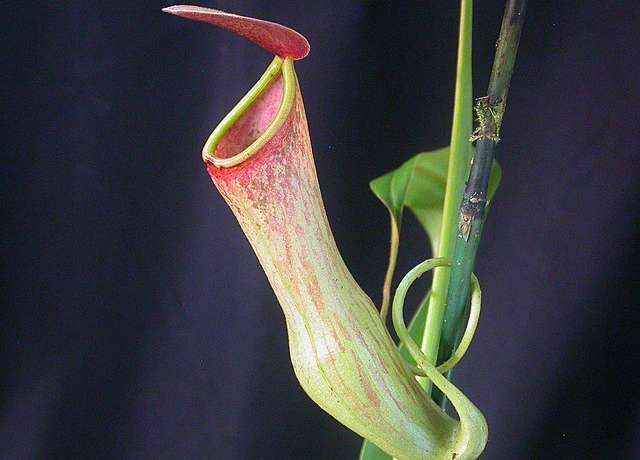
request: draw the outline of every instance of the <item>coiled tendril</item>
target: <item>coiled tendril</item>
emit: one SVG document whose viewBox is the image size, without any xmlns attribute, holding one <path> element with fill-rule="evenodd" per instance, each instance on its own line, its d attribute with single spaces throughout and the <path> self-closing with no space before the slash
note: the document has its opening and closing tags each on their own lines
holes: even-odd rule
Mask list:
<svg viewBox="0 0 640 460">
<path fill-rule="evenodd" d="M 407 273 L 400 283 L 394 297 L 393 310 L 399 309 L 399 315 L 402 322 L 399 326 L 396 322 L 396 317 L 398 314 L 394 314 L 394 327 L 402 343 L 405 344 L 413 357 L 416 358 L 406 342 L 411 341 L 417 346 L 408 332 L 403 320 L 404 316 L 403 312 L 406 293 L 415 280 L 431 269 L 440 266 L 451 266 L 450 258 L 435 258 L 426 260 Z M 466 353 L 474 336 L 478 324 L 481 307 L 481 291 L 478 279 L 475 274 L 472 274 L 472 282 L 471 297 L 469 317 L 465 331 L 459 344 L 448 360 L 441 364 L 436 368 L 440 373 L 444 373 L 452 369 L 459 363 Z M 410 365 L 412 372 L 419 376 L 426 376 L 425 371 L 421 367 Z M 400 300 L 397 300 L 398 296 L 402 296 Z M 403 292 L 401 292 L 401 287 L 404 287 Z M 431 295 L 430 290 L 427 296 Z M 406 330 L 406 335 L 402 332 Z"/>
<path fill-rule="evenodd" d="M 422 262 L 406 274 L 397 287 L 392 304 L 392 316 L 394 327 L 398 336 L 416 362 L 418 369 L 422 371 L 419 375 L 427 377 L 451 402 L 458 414 L 461 427 L 459 435 L 460 458 L 476 458 L 483 450 L 487 437 L 487 425 L 481 413 L 469 399 L 455 386 L 441 374 L 451 369 L 457 365 L 467 351 L 476 329 L 479 317 L 481 302 L 481 292 L 478 280 L 473 274 L 472 281 L 471 306 L 469 320 L 459 346 L 448 360 L 437 367 L 430 363 L 425 355 L 410 335 L 405 323 L 403 315 L 404 301 L 408 290 L 414 281 L 426 272 L 436 267 L 452 265 L 449 258 L 433 258 Z"/>
</svg>

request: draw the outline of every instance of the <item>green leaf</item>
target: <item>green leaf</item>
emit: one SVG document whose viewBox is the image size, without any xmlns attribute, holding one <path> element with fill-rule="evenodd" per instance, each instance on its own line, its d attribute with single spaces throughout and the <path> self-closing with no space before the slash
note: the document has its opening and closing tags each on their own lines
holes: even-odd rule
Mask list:
<svg viewBox="0 0 640 460">
<path fill-rule="evenodd" d="M 436 254 L 439 242 L 446 185 L 449 154 L 449 146 L 430 152 L 419 153 L 396 169 L 371 181 L 370 188 L 388 209 L 391 217 L 391 225 L 397 227 L 399 236 L 405 206 L 413 213 L 423 228 L 431 244 L 432 254 Z M 411 336 L 418 343 L 422 343 L 428 307 L 428 297 L 424 298 L 413 317 L 408 328 Z M 365 439 L 360 454 L 359 460 L 392 460 L 392 458 L 374 444 Z M 489 183 L 488 198 L 490 205 L 501 179 L 501 169 L 497 162 L 494 162 Z M 401 343 L 399 350 L 404 359 L 412 365 L 416 363 Z M 390 260 L 390 265 L 396 262 Z"/>
<path fill-rule="evenodd" d="M 392 460 L 392 457 L 387 454 L 370 441 L 364 440 L 360 453 L 359 460 Z"/>
<path fill-rule="evenodd" d="M 391 213 L 393 220 L 392 224 L 400 228 L 405 207 L 409 207 L 423 226 L 434 248 L 437 244 L 439 234 L 447 171 L 449 148 L 445 147 L 436 151 L 418 154 L 393 171 L 373 180 L 370 184 L 371 190 L 383 203 Z"/>
<path fill-rule="evenodd" d="M 446 184 L 449 155 L 449 146 L 434 151 L 419 153 L 395 170 L 377 178 L 370 182 L 370 187 L 373 192 L 389 210 L 393 220 L 391 224 L 401 228 L 403 213 L 405 207 L 409 208 L 423 227 L 430 241 L 433 255 L 435 254 L 439 241 Z M 501 177 L 501 170 L 498 164 L 494 162 L 488 191 L 489 201 L 493 198 Z M 468 164 L 467 173 L 470 167 Z"/>
</svg>

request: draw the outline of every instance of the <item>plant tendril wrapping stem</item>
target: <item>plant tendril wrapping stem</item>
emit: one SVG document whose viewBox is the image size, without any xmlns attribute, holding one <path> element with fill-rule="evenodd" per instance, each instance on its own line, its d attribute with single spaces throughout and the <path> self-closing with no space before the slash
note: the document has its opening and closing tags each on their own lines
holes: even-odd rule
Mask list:
<svg viewBox="0 0 640 460">
<path fill-rule="evenodd" d="M 432 258 L 419 264 L 406 274 L 397 287 L 392 306 L 392 317 L 395 330 L 400 339 L 424 374 L 452 403 L 459 416 L 461 427 L 459 438 L 460 454 L 458 458 L 476 458 L 482 451 L 486 442 L 488 429 L 483 415 L 464 394 L 440 373 L 450 369 L 458 363 L 468 348 L 476 329 L 480 310 L 481 292 L 477 278 L 473 276 L 473 288 L 470 318 L 460 345 L 451 358 L 437 368 L 429 362 L 426 356 L 412 338 L 406 326 L 403 315 L 403 306 L 406 295 L 412 283 L 424 273 L 436 267 L 452 265 L 449 258 Z"/>
<path fill-rule="evenodd" d="M 467 325 L 462 338 L 458 346 L 449 359 L 435 368 L 441 373 L 445 373 L 452 369 L 461 361 L 469 347 L 477 329 L 481 307 L 481 291 L 478 279 L 475 274 L 472 274 L 472 286 L 470 310 Z M 425 372 L 418 366 L 409 365 L 410 369 L 415 375 L 425 377 Z M 428 270 L 428 268 L 418 274 L 418 277 Z M 408 284 L 410 285 L 415 279 Z"/>
</svg>

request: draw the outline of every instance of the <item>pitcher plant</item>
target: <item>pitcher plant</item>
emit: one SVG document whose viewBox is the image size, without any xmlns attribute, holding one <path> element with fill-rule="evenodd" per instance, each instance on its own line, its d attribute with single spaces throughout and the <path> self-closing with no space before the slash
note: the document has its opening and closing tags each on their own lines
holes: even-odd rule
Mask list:
<svg viewBox="0 0 640 460">
<path fill-rule="evenodd" d="M 438 366 L 429 360 L 407 330 L 402 313 L 404 296 L 411 282 L 428 269 L 451 265 L 450 256 L 430 260 L 413 269 L 399 285 L 393 304 L 393 323 L 400 338 L 413 360 L 403 358 L 373 303 L 356 282 L 343 261 L 332 235 L 319 187 L 303 100 L 294 62 L 307 56 L 310 49 L 308 41 L 296 31 L 275 23 L 196 6 L 178 5 L 162 10 L 173 15 L 211 24 L 236 33 L 257 44 L 275 56 L 257 82 L 215 128 L 203 147 L 202 157 L 211 180 L 233 212 L 256 255 L 280 304 L 286 320 L 291 362 L 300 385 L 314 402 L 341 423 L 399 460 L 464 460 L 477 458 L 485 447 L 488 432 L 484 417 L 472 402 L 442 374 L 455 365 L 468 346 L 477 322 L 480 303 L 480 290 L 475 277 L 471 281 L 471 313 L 457 350 L 450 359 Z M 458 415 L 455 419 L 434 402 L 418 378 L 425 378 L 450 400 Z"/>
</svg>

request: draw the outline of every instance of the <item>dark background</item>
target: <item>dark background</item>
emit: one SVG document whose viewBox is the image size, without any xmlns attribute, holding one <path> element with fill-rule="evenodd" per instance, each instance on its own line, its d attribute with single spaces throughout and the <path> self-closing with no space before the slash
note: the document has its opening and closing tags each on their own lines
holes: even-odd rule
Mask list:
<svg viewBox="0 0 640 460">
<path fill-rule="evenodd" d="M 160 13 L 170 2 L 16 2 L 2 7 L 3 34 L 2 277 L 0 459 L 357 459 L 360 439 L 318 409 L 300 390 L 289 364 L 284 319 L 253 253 L 228 208 L 210 183 L 200 159 L 201 146 L 213 127 L 259 76 L 272 56 L 234 35 Z M 484 236 L 477 270 L 483 285 L 484 308 L 475 343 L 457 373 L 460 387 L 485 413 L 491 429 L 485 459 L 640 459 L 639 314 L 637 296 L 640 171 L 639 3 L 635 1 L 530 2 L 498 154 L 505 175 Z M 388 214 L 368 190 L 368 180 L 395 167 L 414 153 L 447 145 L 451 118 L 458 11 L 457 2 L 274 2 L 220 0 L 206 5 L 280 22 L 305 33 L 312 45 L 311 55 L 297 66 L 308 115 L 320 181 L 335 236 L 350 269 L 377 302 L 387 257 Z M 486 86 L 504 2 L 476 1 L 474 44 L 476 97 Z M 399 274 L 427 256 L 426 241 L 414 221 L 404 231 Z"/>
</svg>

